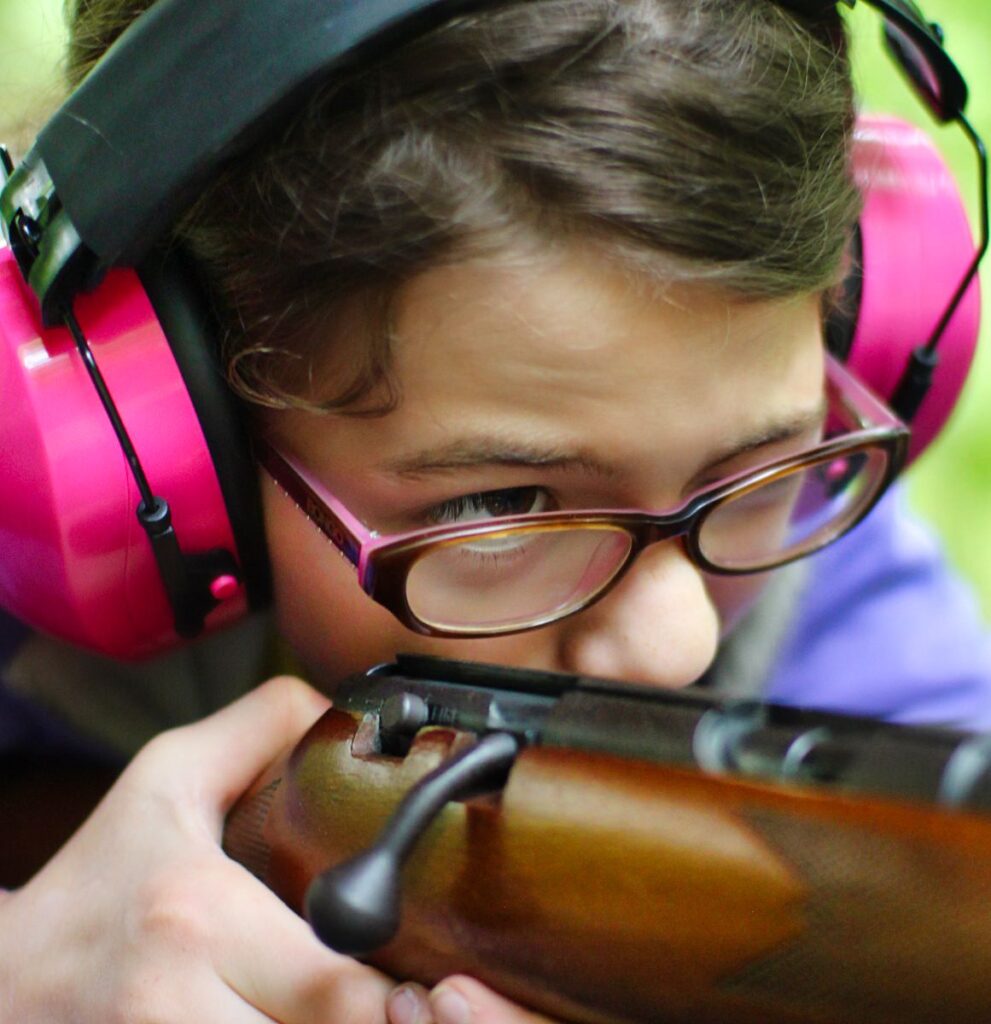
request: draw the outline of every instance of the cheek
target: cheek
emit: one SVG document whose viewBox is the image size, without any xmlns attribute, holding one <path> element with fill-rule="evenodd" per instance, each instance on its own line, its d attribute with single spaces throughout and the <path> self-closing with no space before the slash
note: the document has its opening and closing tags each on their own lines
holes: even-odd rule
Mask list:
<svg viewBox="0 0 991 1024">
<path fill-rule="evenodd" d="M 708 593 L 719 614 L 721 635 L 724 637 L 730 633 L 757 601 L 770 579 L 770 574 L 765 573 L 745 576 L 726 576 L 706 575 L 705 580 Z"/>
<path fill-rule="evenodd" d="M 330 694 L 340 679 L 394 659 L 398 653 L 427 653 L 445 657 L 533 667 L 547 667 L 549 659 L 545 649 L 551 639 L 527 634 L 487 640 L 445 640 L 423 636 L 406 629 L 393 616 L 361 591 L 355 571 L 266 475 L 262 482 L 263 505 L 272 570 L 275 612 L 280 635 L 287 642 L 312 683 Z"/>
<path fill-rule="evenodd" d="M 355 571 L 270 479 L 264 477 L 262 487 L 266 532 L 272 568 L 275 612 L 280 634 L 306 669 L 310 679 L 328 688 L 341 678 L 395 656 L 394 631 L 409 635 L 389 614 L 369 599 L 359 588 Z"/>
</svg>

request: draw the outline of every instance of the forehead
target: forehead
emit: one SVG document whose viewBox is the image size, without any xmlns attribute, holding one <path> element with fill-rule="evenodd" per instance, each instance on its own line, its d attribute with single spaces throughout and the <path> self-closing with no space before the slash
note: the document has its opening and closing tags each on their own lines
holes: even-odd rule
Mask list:
<svg viewBox="0 0 991 1024">
<path fill-rule="evenodd" d="M 761 374 L 790 359 L 801 333 L 818 319 L 818 301 L 810 297 L 757 301 L 698 283 L 656 282 L 586 250 L 572 250 L 542 261 L 519 265 L 482 262 L 437 268 L 414 279 L 400 295 L 396 313 L 397 361 L 404 379 L 414 387 L 439 372 L 470 367 L 484 370 L 490 386 L 502 373 L 586 384 L 594 393 L 597 379 L 589 373 L 608 371 L 608 381 L 643 382 L 645 369 L 676 386 L 709 380 L 713 365 L 751 364 Z"/>
<path fill-rule="evenodd" d="M 721 406 L 731 390 L 743 388 L 765 407 L 806 399 L 797 389 L 809 342 L 819 343 L 818 301 L 814 298 L 750 301 L 697 284 L 657 284 L 586 252 L 572 252 L 550 262 L 528 266 L 472 265 L 441 268 L 414 281 L 401 298 L 397 312 L 397 368 L 405 390 L 438 410 L 445 402 L 465 399 L 480 409 L 508 403 L 536 414 L 549 409 L 604 415 L 616 411 L 619 394 L 629 402 L 653 406 L 662 399 L 667 411 L 697 420 L 702 402 Z M 456 381 L 460 395 L 456 399 L 450 387 Z"/>
<path fill-rule="evenodd" d="M 588 450 L 597 460 L 632 464 L 657 455 L 659 442 L 669 451 L 697 455 L 700 448 L 726 446 L 739 434 L 755 431 L 769 420 L 817 405 L 821 384 L 821 337 L 817 297 L 749 301 L 703 284 L 657 284 L 586 250 L 574 250 L 523 263 L 480 261 L 436 268 L 411 281 L 397 297 L 393 326 L 393 364 L 401 400 L 395 411 L 377 419 L 338 419 L 320 434 L 350 437 L 358 449 L 394 461 L 418 445 L 436 446 L 467 436 Z M 303 415 L 292 430 L 298 441 Z"/>
</svg>

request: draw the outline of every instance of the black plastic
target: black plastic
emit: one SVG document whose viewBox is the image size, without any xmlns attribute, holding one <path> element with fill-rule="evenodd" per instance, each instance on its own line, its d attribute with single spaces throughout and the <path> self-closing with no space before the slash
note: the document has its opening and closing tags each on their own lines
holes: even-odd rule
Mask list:
<svg viewBox="0 0 991 1024">
<path fill-rule="evenodd" d="M 911 423 L 928 392 L 939 364 L 939 355 L 936 350 L 921 345 L 914 349 L 895 390 L 889 401 L 890 408 L 906 423 Z"/>
<path fill-rule="evenodd" d="M 155 250 L 138 268 L 138 275 L 167 338 L 204 435 L 233 534 L 240 568 L 235 574 L 244 581 L 251 609 L 265 608 L 271 598 L 271 580 L 258 478 L 258 469 L 252 454 L 242 406 L 227 384 L 218 356 L 219 342 L 216 320 L 205 290 L 190 262 L 174 247 L 165 252 Z"/>
<path fill-rule="evenodd" d="M 828 785 L 838 791 L 937 802 L 951 761 L 973 738 L 964 731 L 931 726 L 907 726 L 875 719 L 770 703 L 759 705 L 722 699 L 697 686 L 676 691 L 576 675 L 532 671 L 418 655 L 400 655 L 395 663 L 343 681 L 335 691 L 335 708 L 375 715 L 395 692 L 416 693 L 429 707 L 429 722 L 483 734 L 496 730 L 512 732 L 523 743 L 582 750 L 692 769 L 724 765 L 727 773 L 771 782 L 796 781 L 813 786 Z M 967 791 L 966 807 L 976 812 L 991 813 L 991 771 Z M 732 741 L 719 748 L 707 767 L 698 762 L 704 738 L 697 735 L 701 721 L 709 733 Z"/>
<path fill-rule="evenodd" d="M 185 638 L 194 638 L 202 631 L 206 615 L 219 604 L 210 591 L 210 583 L 220 575 L 231 575 L 239 579 L 241 574 L 231 554 L 223 549 L 215 549 L 206 553 L 189 554 L 183 552 L 171 521 L 171 513 L 167 502 L 156 496 L 150 506 L 142 502 L 137 508 L 137 516 L 150 542 L 158 570 L 173 612 L 174 623 L 177 634 Z"/>
<path fill-rule="evenodd" d="M 137 518 L 149 540 L 163 586 L 172 611 L 176 633 L 185 638 L 193 638 L 202 631 L 206 614 L 218 604 L 211 591 L 211 583 L 218 575 L 230 575 L 241 581 L 243 575 L 231 553 L 219 548 L 202 553 L 184 553 L 172 524 L 170 507 L 166 499 L 154 494 L 140 459 L 93 353 L 72 309 L 64 308 L 60 317 L 72 336 L 87 373 L 104 409 L 141 496 L 136 512 Z"/>
<path fill-rule="evenodd" d="M 845 362 L 850 353 L 862 302 L 863 288 L 863 236 L 859 223 L 854 226 L 853 232 L 849 245 L 849 269 L 842 282 L 838 298 L 834 305 L 828 310 L 825 323 L 825 339 L 828 350 L 839 360 Z"/>
<path fill-rule="evenodd" d="M 399 927 L 401 915 L 401 868 L 418 839 L 448 802 L 501 789 L 521 744 L 510 733 L 491 733 L 425 776 L 408 791 L 375 844 L 362 853 L 316 877 L 307 890 L 304 907 L 307 918 L 320 940 L 337 951 L 349 955 L 366 955 L 391 940 Z"/>
<path fill-rule="evenodd" d="M 102 267 L 137 263 L 165 231 L 202 182 L 229 156 L 246 149 L 267 125 L 277 121 L 317 79 L 343 63 L 365 57 L 370 47 L 389 45 L 399 25 L 410 32 L 470 4 L 470 0 L 214 0 L 159 0 L 130 26 L 38 135 L 36 147 L 83 242 L 95 253 Z"/>
</svg>

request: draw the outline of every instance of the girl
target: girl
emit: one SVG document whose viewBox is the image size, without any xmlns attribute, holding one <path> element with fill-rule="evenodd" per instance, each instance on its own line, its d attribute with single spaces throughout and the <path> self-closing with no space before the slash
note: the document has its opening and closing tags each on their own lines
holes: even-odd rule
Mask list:
<svg viewBox="0 0 991 1024">
<path fill-rule="evenodd" d="M 751 0 L 505 0 L 452 17 L 318 83 L 284 122 L 213 176 L 171 232 L 191 254 L 217 309 L 228 376 L 248 408 L 259 463 L 278 647 L 258 618 L 140 669 L 112 664 L 41 637 L 22 638 L 7 668 L 10 732 L 37 743 L 41 732 L 135 758 L 81 832 L 27 885 L 0 900 L 0 1005 L 11 1020 L 283 1022 L 510 1023 L 536 1019 L 467 978 L 448 979 L 430 994 L 333 954 L 217 845 L 225 812 L 255 776 L 326 707 L 326 698 L 293 678 L 275 678 L 233 701 L 288 657 L 326 695 L 342 677 L 409 650 L 680 688 L 693 683 L 847 710 L 979 724 L 990 719 L 991 664 L 967 599 L 941 569 L 927 539 L 887 500 L 852 534 L 898 470 L 904 428 L 824 350 L 824 321 L 836 306 L 860 199 L 848 173 L 853 106 L 842 26 L 834 8 Z M 71 13 L 70 79 L 76 83 L 148 2 L 80 0 Z M 416 558 L 378 560 L 375 600 L 324 534 L 345 550 L 412 533 Z M 615 509 L 686 510 L 678 523 L 635 532 Z M 940 634 L 912 645 L 939 610 Z M 515 529 L 490 536 L 489 523 L 511 517 Z M 567 515 L 585 508 L 609 511 L 592 522 Z M 837 540 L 817 559 L 795 561 Z"/>
</svg>

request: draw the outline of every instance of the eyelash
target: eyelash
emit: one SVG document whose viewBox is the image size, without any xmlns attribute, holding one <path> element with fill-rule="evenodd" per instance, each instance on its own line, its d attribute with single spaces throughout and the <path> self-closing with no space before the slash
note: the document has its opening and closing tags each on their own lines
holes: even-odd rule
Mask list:
<svg viewBox="0 0 991 1024">
<path fill-rule="evenodd" d="M 496 489 L 461 495 L 436 504 L 425 509 L 417 518 L 428 526 L 441 526 L 473 521 L 491 520 L 535 512 L 549 511 L 559 506 L 552 498 L 550 491 L 543 487 L 530 485 L 526 486 Z M 713 486 L 734 473 L 730 470 L 697 483 L 690 493 L 695 493 Z M 493 504 L 499 505 L 496 509 L 491 508 Z"/>
<path fill-rule="evenodd" d="M 476 520 L 496 519 L 504 517 L 548 510 L 550 506 L 549 494 L 543 487 L 527 486 L 472 493 L 447 500 L 426 510 L 425 517 L 432 525 L 445 525 Z M 500 506 L 495 510 L 491 509 L 493 504 Z"/>
</svg>

